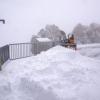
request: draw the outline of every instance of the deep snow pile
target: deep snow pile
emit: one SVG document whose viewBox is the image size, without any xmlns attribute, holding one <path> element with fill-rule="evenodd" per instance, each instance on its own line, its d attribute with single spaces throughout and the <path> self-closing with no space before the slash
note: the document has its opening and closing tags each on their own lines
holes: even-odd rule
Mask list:
<svg viewBox="0 0 100 100">
<path fill-rule="evenodd" d="M 59 46 L 58 46 L 51 49 L 46 52 L 42 52 L 42 53 L 36 56 L 23 59 L 14 61 L 8 63 L 6 67 L 4 67 L 2 72 L 0 72 L 0 100 L 100 100 L 100 77 L 99 79 L 100 73 L 100 62 L 97 60 L 91 59 L 91 58 L 80 55 L 78 52 Z"/>
<path fill-rule="evenodd" d="M 82 45 L 78 45 L 78 49 L 80 50 L 78 50 L 80 54 L 83 54 L 81 55 L 91 57 L 95 59 L 100 60 L 100 44 L 99 43 L 97 44 L 88 44 Z"/>
</svg>

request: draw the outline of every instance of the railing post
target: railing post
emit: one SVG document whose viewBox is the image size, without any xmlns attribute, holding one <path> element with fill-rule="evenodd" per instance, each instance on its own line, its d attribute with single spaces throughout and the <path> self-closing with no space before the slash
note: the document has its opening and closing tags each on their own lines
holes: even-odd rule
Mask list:
<svg viewBox="0 0 100 100">
<path fill-rule="evenodd" d="M 0 72 L 2 70 L 2 66 L 3 62 L 2 57 L 0 57 Z"/>
<path fill-rule="evenodd" d="M 0 59 L 0 72 L 2 70 L 1 65 L 2 67 L 1 60 L 1 56 Z"/>
</svg>

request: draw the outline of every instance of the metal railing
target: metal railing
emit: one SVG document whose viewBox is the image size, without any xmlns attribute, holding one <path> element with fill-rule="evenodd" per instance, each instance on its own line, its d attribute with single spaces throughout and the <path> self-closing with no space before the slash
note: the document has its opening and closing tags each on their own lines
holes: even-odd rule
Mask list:
<svg viewBox="0 0 100 100">
<path fill-rule="evenodd" d="M 6 45 L 0 48 L 0 69 L 1 71 L 1 67 L 9 58 L 9 45 Z"/>
<path fill-rule="evenodd" d="M 10 44 L 9 47 L 9 59 L 12 60 L 22 58 L 28 57 L 33 55 L 31 50 L 32 46 L 33 45 L 35 44 L 27 43 L 18 43 L 16 44 Z"/>
<path fill-rule="evenodd" d="M 17 44 L 12 44 L 6 45 L 0 48 L 0 69 L 1 71 L 1 66 L 8 60 L 13 60 L 22 58 L 29 57 L 35 54 L 37 54 L 36 44 L 28 43 L 15 43 Z"/>
<path fill-rule="evenodd" d="M 39 43 L 19 43 L 6 45 L 0 48 L 0 69 L 2 65 L 8 60 L 13 60 L 27 57 L 31 57 L 30 56 L 39 54 L 41 51 L 45 51 L 54 46 L 58 44 L 57 42 L 53 43 L 55 42 L 51 43 L 49 46 L 48 43 L 41 43 L 43 44 Z"/>
</svg>

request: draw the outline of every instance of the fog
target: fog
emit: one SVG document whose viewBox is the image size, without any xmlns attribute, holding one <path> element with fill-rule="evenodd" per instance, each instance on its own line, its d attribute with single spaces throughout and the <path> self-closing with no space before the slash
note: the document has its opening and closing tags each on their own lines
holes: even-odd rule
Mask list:
<svg viewBox="0 0 100 100">
<path fill-rule="evenodd" d="M 59 28 L 63 30 L 67 33 L 71 32 L 75 25 L 79 23 L 81 23 L 87 25 L 93 22 L 98 23 L 100 23 L 100 16 L 99 12 L 100 6 L 100 0 L 0 0 L 0 18 L 1 18 L 5 19 L 6 23 L 7 24 L 2 24 L 0 21 L 0 46 L 3 45 L 11 43 L 25 42 L 29 42 L 33 34 L 37 34 L 37 33 L 40 29 L 45 27 L 48 24 L 54 24 L 58 26 Z"/>
</svg>

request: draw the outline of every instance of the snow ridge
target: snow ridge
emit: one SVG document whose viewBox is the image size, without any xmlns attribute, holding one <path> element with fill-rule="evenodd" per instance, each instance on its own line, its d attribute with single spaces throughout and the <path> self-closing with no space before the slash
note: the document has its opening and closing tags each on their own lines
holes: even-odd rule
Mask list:
<svg viewBox="0 0 100 100">
<path fill-rule="evenodd" d="M 11 62 L 6 66 L 8 67 L 4 67 L 2 73 L 0 73 L 0 100 L 48 100 L 99 100 L 100 98 L 100 94 L 99 96 L 100 90 L 100 77 L 99 79 L 100 71 L 100 61 L 93 59 L 89 57 L 82 56 L 78 51 L 76 51 L 59 46 L 56 46 L 45 52 L 43 52 L 40 54 L 36 56 L 31 57 L 17 60 Z M 6 92 L 5 90 L 6 88 Z"/>
</svg>

